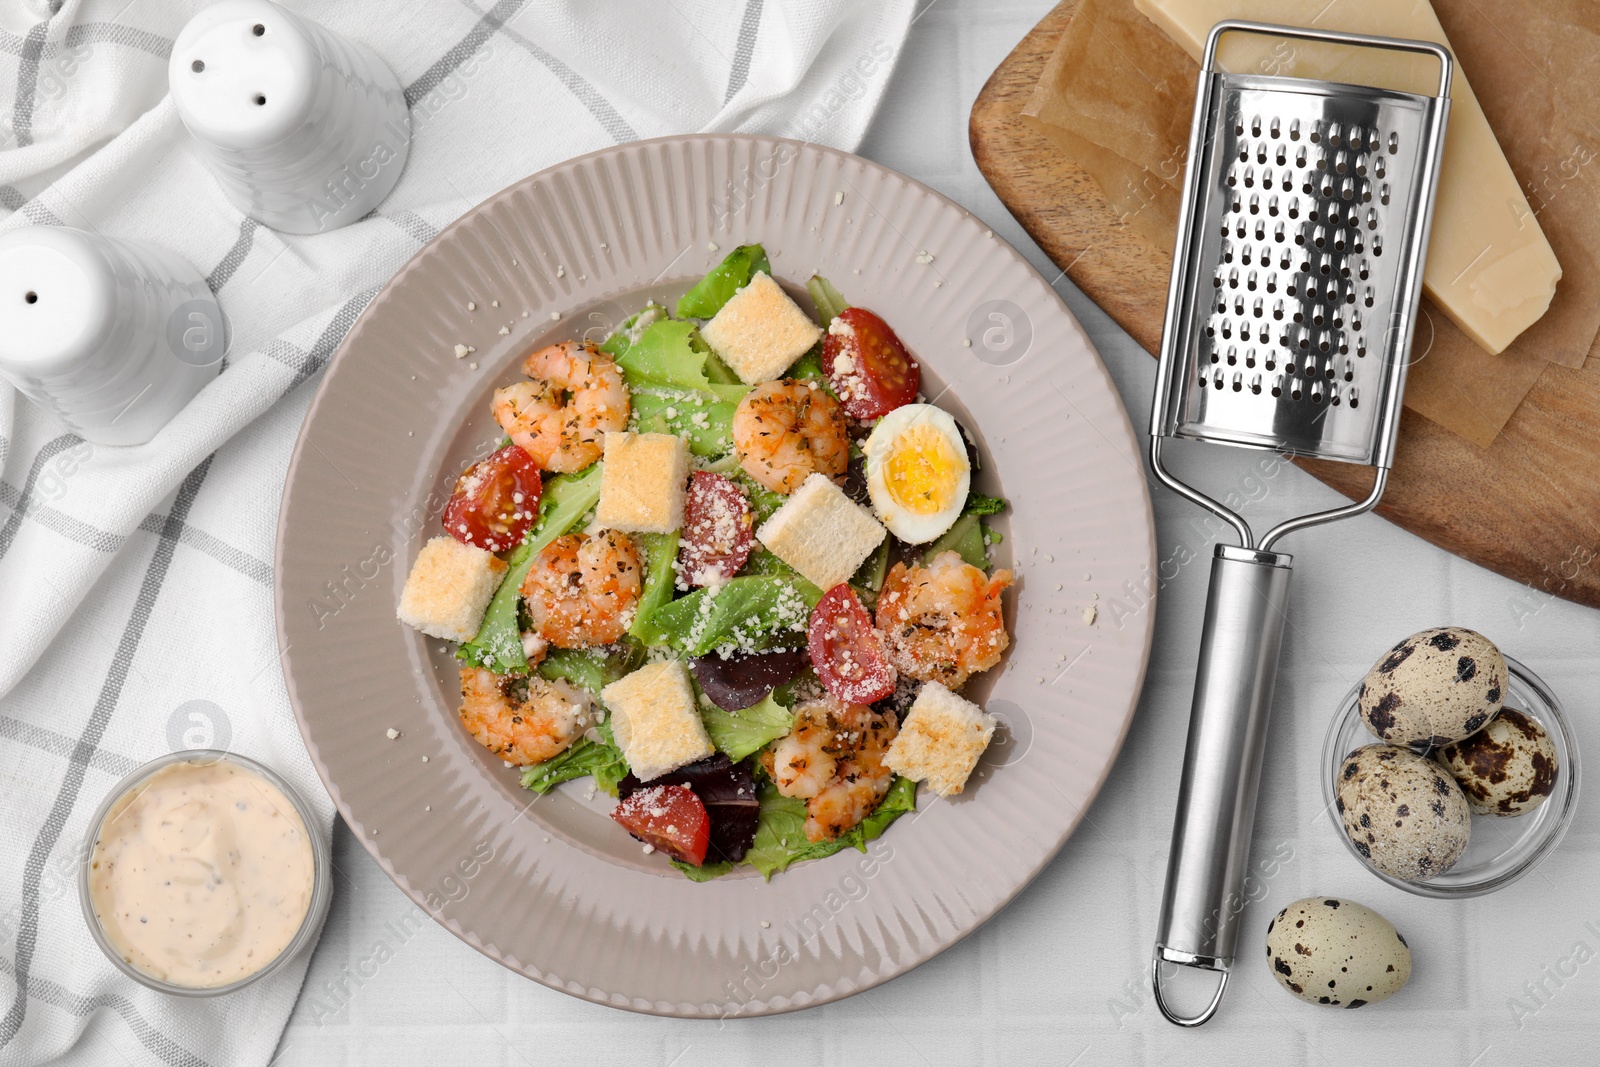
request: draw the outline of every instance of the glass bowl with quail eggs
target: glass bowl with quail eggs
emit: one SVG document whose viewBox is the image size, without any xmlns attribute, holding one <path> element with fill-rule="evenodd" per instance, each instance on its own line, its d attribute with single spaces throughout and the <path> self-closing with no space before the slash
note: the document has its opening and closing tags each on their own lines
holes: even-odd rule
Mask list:
<svg viewBox="0 0 1600 1067">
<path fill-rule="evenodd" d="M 1325 810 L 1351 853 L 1384 882 L 1426 897 L 1467 897 L 1489 893 L 1520 878 L 1556 848 L 1571 822 L 1578 797 L 1579 771 L 1576 739 L 1557 698 L 1542 680 L 1480 633 L 1458 626 L 1442 626 L 1415 633 L 1389 648 L 1338 705 L 1322 753 Z"/>
</svg>

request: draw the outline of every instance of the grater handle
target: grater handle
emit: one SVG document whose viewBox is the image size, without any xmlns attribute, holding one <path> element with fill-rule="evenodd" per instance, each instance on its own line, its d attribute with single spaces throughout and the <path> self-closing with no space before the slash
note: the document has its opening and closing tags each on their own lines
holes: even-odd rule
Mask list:
<svg viewBox="0 0 1600 1067">
<path fill-rule="evenodd" d="M 1154 994 L 1165 1017 L 1181 1026 L 1199 1025 L 1213 1014 L 1221 998 L 1221 987 L 1204 1014 L 1188 1017 L 1176 1014 L 1161 996 L 1162 965 L 1179 964 L 1222 972 L 1223 983 L 1233 960 L 1245 898 L 1243 890 L 1269 714 L 1282 642 L 1292 557 L 1286 554 L 1219 545 L 1214 555 L 1176 816 L 1155 950 Z"/>
<path fill-rule="evenodd" d="M 1221 37 L 1231 32 L 1249 33 L 1284 38 L 1314 41 L 1331 44 L 1424 54 L 1434 58 L 1440 63 L 1440 77 L 1437 97 L 1449 98 L 1453 69 L 1453 60 L 1449 50 L 1435 42 L 1258 22 L 1246 20 L 1223 20 L 1214 25 L 1208 36 L 1202 59 L 1202 78 L 1216 70 L 1215 57 Z"/>
</svg>

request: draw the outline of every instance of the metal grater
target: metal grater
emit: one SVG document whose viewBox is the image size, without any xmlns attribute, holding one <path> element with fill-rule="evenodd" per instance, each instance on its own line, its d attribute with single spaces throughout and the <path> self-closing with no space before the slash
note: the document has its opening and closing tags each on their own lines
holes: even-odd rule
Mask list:
<svg viewBox="0 0 1600 1067">
<path fill-rule="evenodd" d="M 1241 545 L 1216 548 L 1161 918 L 1155 950 L 1155 996 L 1164 1016 L 1181 1025 L 1196 1026 L 1213 1016 L 1225 990 L 1236 943 L 1260 765 L 1283 630 L 1292 557 L 1269 548 L 1291 531 L 1371 510 L 1382 495 L 1393 453 L 1448 110 L 1453 59 L 1444 47 L 1431 43 L 1226 20 L 1211 29 L 1202 63 L 1152 417 L 1151 468 L 1164 483 L 1227 520 L 1240 533 Z M 1167 471 L 1162 446 L 1169 437 L 1261 448 L 1288 454 L 1372 465 L 1376 470 L 1372 492 L 1358 503 L 1282 522 L 1258 540 L 1244 518 Z M 1215 69 L 1217 42 L 1230 31 L 1427 54 L 1441 65 L 1437 97 L 1273 75 L 1224 73 Z M 1162 994 L 1162 969 L 1172 963 L 1215 970 L 1222 976 L 1210 1004 L 1198 1015 L 1179 1014 Z"/>
</svg>

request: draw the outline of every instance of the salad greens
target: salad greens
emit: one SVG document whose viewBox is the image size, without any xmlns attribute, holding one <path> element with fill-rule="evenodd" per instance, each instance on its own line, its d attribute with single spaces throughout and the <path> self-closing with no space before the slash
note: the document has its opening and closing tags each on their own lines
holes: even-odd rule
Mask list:
<svg viewBox="0 0 1600 1067">
<path fill-rule="evenodd" d="M 963 509 L 963 514 L 985 516 L 1001 513 L 1007 506 L 1005 499 L 974 493 L 970 493 Z"/>
<path fill-rule="evenodd" d="M 625 758 L 616 744 L 608 721 L 596 728 L 603 741 L 581 738 L 565 751 L 545 762 L 522 768 L 521 783 L 523 787 L 542 794 L 567 781 L 592 775 L 601 790 L 612 796 L 617 796 L 617 784 L 630 772 Z M 644 648 L 638 644 L 626 641 L 621 645 L 592 649 L 550 649 L 536 670 L 543 678 L 570 682 L 597 697 L 605 686 L 629 674 L 644 662 Z"/>
<path fill-rule="evenodd" d="M 786 372 L 785 377 L 805 381 L 816 381 L 824 386 L 833 395 L 832 389 L 822 365 L 820 346 L 814 346 L 799 358 Z"/>
<path fill-rule="evenodd" d="M 771 783 L 765 783 L 760 790 L 761 811 L 754 842 L 744 858 L 767 878 L 797 862 L 829 856 L 850 847 L 865 851 L 867 843 L 878 838 L 897 817 L 915 809 L 916 782 L 898 776 L 872 813 L 854 828 L 832 841 L 812 842 L 805 837 L 806 804 L 803 799 L 783 797 Z"/>
<path fill-rule="evenodd" d="M 633 337 L 628 329 L 621 330 L 605 340 L 598 348 L 614 356 L 630 389 L 652 386 L 691 390 L 710 395 L 707 399 L 739 401 L 750 388 L 740 384 L 722 384 L 711 382 L 706 370 L 710 350 L 699 337 L 693 323 L 675 319 L 661 318 L 649 323 Z"/>
<path fill-rule="evenodd" d="M 819 320 L 825 327 L 850 306 L 834 286 L 825 278 L 820 275 L 813 275 L 807 282 L 807 289 L 816 307 Z"/>
<path fill-rule="evenodd" d="M 668 646 L 692 659 L 718 650 L 734 648 L 748 650 L 765 646 L 780 633 L 803 633 L 812 611 L 823 593 L 800 577 L 755 575 L 734 578 L 716 590 L 703 588 L 662 606 L 652 614 L 650 622 L 662 632 Z"/>
<path fill-rule="evenodd" d="M 651 534 L 639 535 L 645 546 L 645 575 L 642 592 L 636 606 L 634 620 L 628 631 L 631 636 L 647 645 L 658 646 L 667 643 L 667 633 L 653 622 L 653 617 L 671 598 L 676 578 L 676 563 L 680 539 L 679 531 L 666 534 Z"/>
<path fill-rule="evenodd" d="M 964 513 L 946 533 L 929 545 L 923 557 L 929 559 L 945 551 L 955 551 L 966 563 L 987 571 L 990 565 L 986 552 L 985 527 L 978 516 Z"/>
<path fill-rule="evenodd" d="M 521 772 L 521 786 L 542 795 L 564 782 L 592 776 L 600 790 L 614 797 L 618 795 L 618 785 L 629 772 L 625 758 L 615 743 L 609 722 L 597 727 L 604 740 L 599 742 L 582 737 L 563 752 L 545 762 L 523 768 Z"/>
<path fill-rule="evenodd" d="M 898 816 L 915 810 L 916 782 L 897 776 L 876 808 L 857 826 L 832 841 L 812 842 L 805 837 L 806 801 L 782 796 L 770 782 L 763 782 L 759 790 L 760 812 L 754 840 L 743 861 L 756 868 L 766 880 L 797 862 L 828 857 L 850 847 L 865 852 L 867 844 L 881 836 Z M 737 866 L 727 862 L 707 863 L 699 867 L 674 861 L 673 865 L 693 881 L 706 882 L 732 872 Z"/>
<path fill-rule="evenodd" d="M 523 542 L 507 557 L 508 570 L 491 600 L 478 633 L 472 641 L 461 646 L 456 653 L 458 658 L 501 674 L 526 673 L 528 665 L 522 646 L 518 614 L 521 584 L 538 552 L 576 525 L 598 503 L 603 463 L 598 462 L 581 473 L 556 476 L 545 483 L 541 497 L 539 518 Z"/>
<path fill-rule="evenodd" d="M 888 571 L 891 546 L 891 538 L 885 537 L 874 552 L 861 566 L 851 581 L 852 585 L 877 593 L 881 590 Z"/>
<path fill-rule="evenodd" d="M 679 300 L 676 306 L 676 315 L 686 318 L 708 319 L 716 315 L 738 290 L 747 284 L 757 271 L 770 274 L 771 270 L 767 255 L 760 244 L 738 246 Z"/>
<path fill-rule="evenodd" d="M 641 431 L 670 433 L 685 439 L 694 455 L 705 458 L 722 456 L 733 452 L 732 422 L 737 406 L 737 400 L 722 400 L 697 390 L 683 390 L 649 387 L 642 387 L 633 391 L 632 404 Z"/>
<path fill-rule="evenodd" d="M 738 762 L 758 751 L 771 742 L 786 735 L 793 726 L 793 717 L 788 708 L 778 701 L 773 693 L 769 694 L 754 706 L 737 711 L 727 711 L 713 705 L 702 708 L 702 720 L 713 744 L 731 760 Z"/>
<path fill-rule="evenodd" d="M 737 868 L 736 864 L 726 861 L 708 861 L 699 866 L 695 866 L 676 859 L 670 861 L 671 865 L 682 873 L 692 882 L 703 883 L 733 872 Z"/>
<path fill-rule="evenodd" d="M 693 337 L 693 341 L 708 349 L 705 367 L 706 374 L 712 385 L 743 385 L 733 370 L 726 365 L 714 352 L 709 350 L 697 332 Z"/>
<path fill-rule="evenodd" d="M 551 648 L 537 668 L 538 674 L 549 680 L 565 680 L 597 697 L 604 687 L 637 669 L 644 662 L 645 652 L 644 646 L 626 640 L 618 645 L 579 649 Z"/>
<path fill-rule="evenodd" d="M 999 542 L 999 534 L 990 531 L 980 517 L 1001 513 L 1007 505 L 1003 499 L 971 492 L 960 516 L 950 529 L 927 548 L 924 555 L 927 560 L 944 551 L 956 551 L 965 562 L 987 571 L 991 565 L 986 550 L 988 545 Z"/>
<path fill-rule="evenodd" d="M 787 497 L 764 487 L 741 469 L 735 469 L 730 476 L 744 492 L 750 504 L 754 521 L 758 526 L 765 521 L 782 506 Z"/>
</svg>

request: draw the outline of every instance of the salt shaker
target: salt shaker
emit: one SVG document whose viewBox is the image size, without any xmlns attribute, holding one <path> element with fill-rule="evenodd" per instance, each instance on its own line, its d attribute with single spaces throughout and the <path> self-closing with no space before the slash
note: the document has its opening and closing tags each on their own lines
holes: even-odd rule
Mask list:
<svg viewBox="0 0 1600 1067">
<path fill-rule="evenodd" d="M 41 226 L 18 229 L 0 237 L 0 375 L 40 406 L 55 413 L 71 430 L 96 445 L 132 445 L 147 442 L 218 373 L 224 350 L 223 323 L 219 307 L 199 272 L 179 255 L 148 242 L 114 239 L 72 228 Z"/>
<path fill-rule="evenodd" d="M 384 199 L 398 179 L 410 148 L 410 119 L 405 97 L 396 77 L 372 51 L 268 0 L 223 0 L 201 10 L 179 33 L 169 60 L 169 87 L 180 116 L 229 199 L 244 213 L 273 229 L 301 235 L 328 231 L 362 218 Z"/>
</svg>

